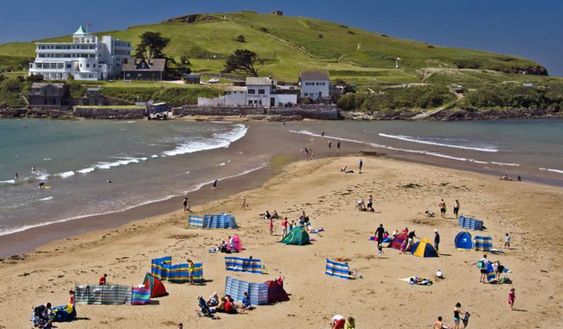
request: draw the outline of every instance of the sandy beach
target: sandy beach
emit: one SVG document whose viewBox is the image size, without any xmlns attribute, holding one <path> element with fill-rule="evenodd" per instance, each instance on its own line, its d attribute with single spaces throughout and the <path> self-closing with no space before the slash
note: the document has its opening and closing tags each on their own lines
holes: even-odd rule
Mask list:
<svg viewBox="0 0 563 329">
<path fill-rule="evenodd" d="M 556 238 L 562 231 L 563 192 L 560 188 L 529 183 L 503 182 L 492 176 L 393 160 L 380 157 L 363 157 L 364 173 L 357 174 L 358 157 L 349 156 L 291 163 L 261 186 L 226 198 L 193 207 L 194 214 L 229 212 L 234 214 L 240 227 L 237 231 L 246 249 L 240 255 L 261 258 L 266 265 L 267 275 L 226 272 L 223 254 L 208 253 L 208 249 L 227 237 L 233 231 L 187 229 L 185 212 L 179 212 L 142 219 L 113 229 L 96 231 L 50 243 L 22 257 L 5 258 L 0 264 L 3 283 L 0 287 L 0 328 L 30 328 L 30 307 L 49 301 L 55 305 L 65 304 L 68 292 L 76 284 L 96 283 L 101 273 L 108 273 L 108 282 L 129 285 L 138 285 L 149 270 L 151 258 L 169 255 L 180 262 L 188 258 L 203 262 L 206 284 L 202 286 L 165 283 L 170 296 L 158 298 L 158 304 L 143 306 L 77 305 L 79 321 L 56 324 L 60 328 L 175 328 L 180 321 L 188 328 L 326 328 L 334 313 L 355 316 L 358 328 L 430 328 L 439 314 L 450 324 L 454 305 L 457 301 L 472 314 L 470 325 L 474 328 L 561 328 L 562 288 L 561 260 L 557 257 L 563 243 Z M 259 283 L 283 275 L 291 301 L 269 306 L 261 306 L 247 314 L 223 315 L 219 321 L 196 317 L 197 295 L 208 296 L 215 291 L 222 295 L 227 275 Z M 492 285 L 479 283 L 479 273 L 475 263 L 484 253 L 473 251 L 456 251 L 452 240 L 460 230 L 450 208 L 456 198 L 461 202 L 461 213 L 483 219 L 495 248 L 501 248 L 504 232 L 512 232 L 513 247 L 499 255 L 488 255 L 491 260 L 499 260 L 511 270 L 512 285 Z M 375 243 L 367 239 L 381 222 L 389 232 L 406 227 L 416 230 L 417 236 L 432 239 L 434 228 L 441 232 L 440 258 L 421 258 L 401 254 L 395 249 L 384 249 L 384 257 L 378 258 Z M 288 246 L 280 244 L 281 228 L 277 221 L 274 236 L 269 236 L 267 222 L 257 215 L 265 210 L 276 211 L 295 220 L 303 210 L 310 216 L 314 227 L 323 227 L 325 232 L 310 235 L 316 240 L 309 246 Z M 346 259 L 354 271 L 360 272 L 363 278 L 347 281 L 324 275 L 325 257 Z M 432 279 L 439 268 L 447 277 L 431 286 L 411 286 L 399 279 L 415 275 Z M 355 201 L 371 194 L 375 197 L 375 214 L 355 210 Z M 438 213 L 437 205 L 442 197 L 447 201 L 448 210 L 447 219 L 425 217 L 424 211 L 429 208 Z M 511 312 L 507 303 L 508 291 L 516 287 L 516 310 Z M 343 174 L 338 170 L 345 165 L 356 170 L 356 174 Z M 240 210 L 241 198 L 247 198 L 251 209 Z"/>
</svg>

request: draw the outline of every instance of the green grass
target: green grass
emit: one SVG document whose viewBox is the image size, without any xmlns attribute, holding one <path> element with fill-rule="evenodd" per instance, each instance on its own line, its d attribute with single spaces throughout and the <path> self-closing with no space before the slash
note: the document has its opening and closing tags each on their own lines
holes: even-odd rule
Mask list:
<svg viewBox="0 0 563 329">
<path fill-rule="evenodd" d="M 301 17 L 278 16 L 248 12 L 241 12 L 229 14 L 215 14 L 216 20 L 189 24 L 175 22 L 133 26 L 121 31 L 102 32 L 98 35 L 109 34 L 136 44 L 139 40 L 138 36 L 147 31 L 161 32 L 163 36 L 170 38 L 171 42 L 164 52 L 178 60 L 183 54 L 189 57 L 194 71 L 205 73 L 217 73 L 222 69 L 225 57 L 238 48 L 245 48 L 255 51 L 267 63 L 259 70 L 262 75 L 272 75 L 280 80 L 289 81 L 296 81 L 301 70 L 310 69 L 324 69 L 347 72 L 345 76 L 356 77 L 362 74 L 352 73 L 375 69 L 391 70 L 384 80 L 397 81 L 403 78 L 411 80 L 417 69 L 429 67 L 443 67 L 456 68 L 459 63 L 478 67 L 483 69 L 506 70 L 538 66 L 535 62 L 522 58 L 472 50 L 432 46 L 419 42 L 388 37 L 382 35 L 311 18 Z M 0 56 L 23 57 L 31 57 L 35 56 L 33 43 L 20 43 L 0 44 Z M 395 57 L 401 57 L 401 70 L 394 70 Z M 241 43 L 234 40 L 239 35 L 244 35 L 247 42 Z M 48 39 L 48 41 L 70 40 L 70 36 Z M 207 59 L 214 54 L 218 59 Z M 376 74 L 372 80 L 379 80 Z"/>
</svg>

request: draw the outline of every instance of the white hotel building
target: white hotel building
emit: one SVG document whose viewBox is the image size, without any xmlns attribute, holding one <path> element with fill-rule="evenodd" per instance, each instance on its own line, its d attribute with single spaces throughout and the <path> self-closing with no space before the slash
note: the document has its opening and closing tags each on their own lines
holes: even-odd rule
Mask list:
<svg viewBox="0 0 563 329">
<path fill-rule="evenodd" d="M 42 75 L 45 80 L 66 80 L 70 75 L 76 80 L 101 80 L 117 78 L 121 72 L 123 64 L 131 60 L 130 54 L 131 50 L 131 46 L 130 42 L 115 39 L 111 36 L 105 36 L 99 37 L 86 31 L 82 25 L 73 35 L 73 42 L 40 42 L 36 43 L 36 56 L 35 61 L 29 64 L 29 75 Z"/>
</svg>

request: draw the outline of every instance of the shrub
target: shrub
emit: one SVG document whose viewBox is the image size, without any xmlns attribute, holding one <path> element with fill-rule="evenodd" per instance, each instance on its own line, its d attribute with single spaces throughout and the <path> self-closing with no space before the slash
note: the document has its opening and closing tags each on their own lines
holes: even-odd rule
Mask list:
<svg viewBox="0 0 563 329">
<path fill-rule="evenodd" d="M 241 43 L 245 43 L 246 41 L 245 37 L 243 36 L 245 35 L 240 35 L 234 40 Z"/>
<path fill-rule="evenodd" d="M 265 27 L 260 27 L 259 31 L 260 30 L 262 32 L 268 32 L 268 29 Z"/>
</svg>

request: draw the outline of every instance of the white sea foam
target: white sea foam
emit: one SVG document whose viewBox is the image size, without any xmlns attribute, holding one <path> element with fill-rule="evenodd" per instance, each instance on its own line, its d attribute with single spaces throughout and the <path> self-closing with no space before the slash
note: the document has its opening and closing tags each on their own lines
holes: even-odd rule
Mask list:
<svg viewBox="0 0 563 329">
<path fill-rule="evenodd" d="M 120 159 L 112 162 L 99 162 L 95 165 L 94 166 L 95 169 L 107 170 L 116 167 L 124 166 L 133 163 L 139 163 L 147 160 L 149 158 L 143 157 L 124 157 L 120 158 L 117 159 Z"/>
<path fill-rule="evenodd" d="M 40 227 L 42 227 L 54 224 L 63 223 L 83 218 L 94 216 L 104 215 L 126 211 L 131 209 L 149 204 L 168 200 L 175 197 L 183 195 L 186 193 L 194 192 L 200 189 L 204 186 L 213 183 L 213 181 L 209 181 L 196 185 L 194 189 L 187 191 L 180 195 L 168 195 L 161 198 L 143 202 L 123 208 L 119 210 L 110 211 L 76 216 L 64 219 L 54 221 L 37 223 L 9 229 L 0 229 L 0 236 L 12 234 L 21 232 Z M 238 177 L 248 174 L 266 167 L 268 163 L 264 163 L 259 166 L 230 176 L 219 178 L 220 181 Z"/>
<path fill-rule="evenodd" d="M 95 171 L 95 167 L 88 167 L 83 169 L 77 170 L 78 173 L 83 174 L 87 174 L 91 172 Z"/>
<path fill-rule="evenodd" d="M 417 137 L 401 135 L 395 135 L 382 133 L 378 133 L 379 136 L 398 140 L 416 143 L 443 147 L 460 149 L 477 151 L 484 152 L 490 152 L 494 153 L 498 152 L 498 149 L 494 147 L 476 147 L 444 143 L 442 142 L 431 141 L 420 138 L 422 137 Z"/>
<path fill-rule="evenodd" d="M 68 171 L 60 173 L 53 175 L 56 176 L 63 178 L 67 178 L 75 175 L 75 172 L 73 171 Z"/>
<path fill-rule="evenodd" d="M 367 145 L 376 148 L 380 148 L 394 151 L 398 151 L 407 153 L 427 155 L 437 157 L 458 161 L 468 162 L 480 164 L 490 164 L 509 166 L 519 166 L 519 164 L 513 163 L 491 162 L 462 157 L 458 157 L 435 152 L 432 152 L 424 150 L 417 150 L 401 148 L 394 147 L 386 145 L 379 144 L 350 139 L 333 136 L 325 135 L 324 137 L 326 138 L 360 144 Z M 319 137 L 323 136 L 306 130 L 289 130 L 293 133 Z"/>
<path fill-rule="evenodd" d="M 215 133 L 212 138 L 198 141 L 190 140 L 179 144 L 175 149 L 162 152 L 161 156 L 174 156 L 198 152 L 201 151 L 223 148 L 227 148 L 234 142 L 242 138 L 246 135 L 248 129 L 245 125 L 237 124 L 231 131 L 223 133 Z"/>
<path fill-rule="evenodd" d="M 542 171 L 552 172 L 556 173 L 563 174 L 563 170 L 558 169 L 546 168 L 542 168 L 544 167 L 538 169 Z"/>
<path fill-rule="evenodd" d="M 507 163 L 501 162 L 491 161 L 491 164 L 493 164 L 501 166 L 511 166 L 516 167 L 520 166 L 520 164 L 514 163 Z"/>
<path fill-rule="evenodd" d="M 50 196 L 48 197 L 43 198 L 37 200 L 39 201 L 48 201 L 53 199 L 53 196 Z"/>
<path fill-rule="evenodd" d="M 15 179 L 11 179 L 11 180 L 0 181 L 0 184 L 16 184 L 16 180 Z"/>
</svg>

